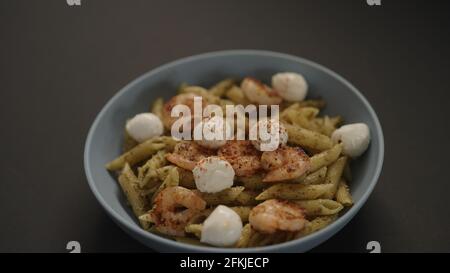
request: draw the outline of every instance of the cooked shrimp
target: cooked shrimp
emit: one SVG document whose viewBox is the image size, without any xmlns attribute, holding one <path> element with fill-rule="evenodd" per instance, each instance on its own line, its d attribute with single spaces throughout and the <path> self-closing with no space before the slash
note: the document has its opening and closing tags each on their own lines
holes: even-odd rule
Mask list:
<svg viewBox="0 0 450 273">
<path fill-rule="evenodd" d="M 296 204 L 288 201 L 283 201 L 275 199 L 270 199 L 258 205 L 252 209 L 249 215 L 249 221 L 252 227 L 256 230 L 263 233 L 273 233 L 277 231 L 287 231 L 291 232 L 300 231 L 304 227 L 306 222 L 302 208 Z"/>
<path fill-rule="evenodd" d="M 176 186 L 174 187 L 169 187 L 163 190 L 155 197 L 154 206 L 150 213 L 151 218 L 154 223 L 157 230 L 162 233 L 174 236 L 185 236 L 184 231 L 185 227 L 191 219 L 206 207 L 206 202 L 192 191 L 182 187 Z M 179 210 L 184 207 L 185 209 L 181 211 Z"/>
<path fill-rule="evenodd" d="M 232 140 L 228 142 L 218 150 L 218 155 L 226 159 L 232 166 L 235 172 L 236 176 L 249 176 L 255 174 L 261 168 L 261 164 L 260 159 L 261 153 L 254 147 L 250 141 L 244 140 Z"/>
<path fill-rule="evenodd" d="M 201 146 L 194 142 L 190 141 L 188 142 L 179 142 L 175 147 L 173 153 L 166 154 L 166 159 L 170 162 L 184 169 L 190 170 L 194 169 L 197 162 L 205 158 L 214 154 L 214 151 L 208 149 Z"/>
<path fill-rule="evenodd" d="M 171 98 L 171 99 L 164 104 L 162 111 L 162 121 L 166 129 L 170 130 L 173 123 L 180 117 L 172 117 L 171 114 L 173 108 L 177 105 L 185 105 L 190 108 L 192 119 L 194 116 L 194 100 L 195 94 L 189 93 L 185 93 L 187 94 L 180 94 Z M 206 107 L 207 103 L 205 100 L 202 100 L 202 108 Z"/>
<path fill-rule="evenodd" d="M 277 92 L 272 89 L 268 86 L 253 78 L 248 77 L 243 80 L 241 84 L 241 88 L 248 99 L 251 102 L 263 105 L 274 105 L 282 103 L 282 97 L 278 96 Z"/>
<path fill-rule="evenodd" d="M 268 151 L 263 153 L 261 159 L 261 163 L 263 168 L 268 171 L 263 180 L 265 182 L 272 182 L 293 179 L 299 177 L 308 171 L 310 167 L 310 160 L 308 156 L 301 148 L 297 147 L 283 146 L 274 151 Z"/>
</svg>

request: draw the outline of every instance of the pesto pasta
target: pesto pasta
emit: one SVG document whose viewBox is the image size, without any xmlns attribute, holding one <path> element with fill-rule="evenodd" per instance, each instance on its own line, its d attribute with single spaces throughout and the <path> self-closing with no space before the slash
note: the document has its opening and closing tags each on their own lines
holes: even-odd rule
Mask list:
<svg viewBox="0 0 450 273">
<path fill-rule="evenodd" d="M 242 80 L 228 78 L 208 87 L 197 86 L 184 83 L 178 88 L 178 94 L 169 100 L 158 98 L 150 103 L 149 110 L 164 126 L 163 133 L 139 142 L 133 135 L 141 132 L 139 128 L 129 132 L 125 129 L 123 145 L 123 154 L 106 164 L 106 169 L 118 173 L 118 182 L 133 212 L 143 229 L 181 243 L 196 245 L 209 245 L 242 248 L 263 246 L 281 243 L 306 236 L 330 225 L 354 203 L 348 183 L 351 184 L 350 157 L 344 153 L 344 143 L 334 140 L 333 135 L 343 121 L 341 116 L 324 116 L 320 114 L 326 102 L 320 99 L 307 99 L 299 101 L 289 101 L 275 89 L 250 78 Z M 261 149 L 263 141 L 228 139 L 218 142 L 179 139 L 172 136 L 170 128 L 175 122 L 170 111 L 177 105 L 194 106 L 196 97 L 202 97 L 205 108 L 211 105 L 217 105 L 222 109 L 232 106 L 265 105 L 261 102 L 269 102 L 269 106 L 279 106 L 280 141 L 274 150 L 265 151 Z M 232 240 L 224 237 L 217 241 L 211 235 L 219 225 L 234 226 Z M 244 136 L 249 136 L 249 116 L 245 115 Z M 208 165 L 218 169 L 209 172 Z M 286 139 L 282 143 L 282 133 L 286 133 Z M 195 116 L 185 122 L 193 122 Z M 202 122 L 207 120 L 202 116 Z M 239 130 L 237 125 L 233 130 Z"/>
</svg>

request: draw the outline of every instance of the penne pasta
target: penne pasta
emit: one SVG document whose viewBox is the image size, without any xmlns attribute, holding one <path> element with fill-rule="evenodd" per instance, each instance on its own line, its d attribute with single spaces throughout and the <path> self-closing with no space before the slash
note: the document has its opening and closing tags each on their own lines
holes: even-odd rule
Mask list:
<svg viewBox="0 0 450 273">
<path fill-rule="evenodd" d="M 320 216 L 315 218 L 307 223 L 303 230 L 302 230 L 295 235 L 295 238 L 298 238 L 303 237 L 310 234 L 318 231 L 324 228 L 329 225 L 337 219 L 337 214 L 333 215 L 323 216 Z"/>
<path fill-rule="evenodd" d="M 262 181 L 263 177 L 263 175 L 261 174 L 257 174 L 255 175 L 243 177 L 239 177 L 237 178 L 239 182 L 241 182 L 243 186 L 247 189 L 251 190 L 255 190 L 257 191 L 266 188 L 272 184 L 265 182 Z"/>
<path fill-rule="evenodd" d="M 322 183 L 325 181 L 327 171 L 327 167 L 325 166 L 318 170 L 308 175 L 302 180 L 302 184 L 305 185 L 321 184 Z"/>
<path fill-rule="evenodd" d="M 132 209 L 134 214 L 138 217 L 146 213 L 149 209 L 149 207 L 145 200 L 140 193 L 138 187 L 137 178 L 131 169 L 129 164 L 125 164 L 125 165 L 118 179 L 120 185 Z M 145 221 L 139 221 L 144 229 L 148 228 L 149 224 Z"/>
<path fill-rule="evenodd" d="M 332 117 L 326 116 L 322 118 L 315 118 L 312 122 L 316 128 L 317 131 L 325 135 L 330 136 L 336 130 L 338 125 L 342 122 L 342 117 L 338 116 Z"/>
<path fill-rule="evenodd" d="M 225 97 L 227 98 L 236 104 L 244 105 L 244 106 L 249 104 L 250 103 L 246 97 L 241 89 L 237 86 L 233 86 L 226 92 Z"/>
<path fill-rule="evenodd" d="M 235 206 L 230 208 L 237 213 L 240 217 L 243 223 L 248 222 L 250 212 L 252 208 L 252 206 Z"/>
<path fill-rule="evenodd" d="M 200 96 L 204 99 L 205 99 L 207 103 L 213 104 L 220 105 L 220 98 L 209 92 L 208 91 L 208 90 L 202 87 L 198 86 L 187 86 L 180 90 L 181 93 L 190 93 L 195 95 Z"/>
<path fill-rule="evenodd" d="M 338 158 L 342 151 L 342 144 L 336 144 L 330 149 L 322 152 L 311 157 L 310 160 L 311 166 L 309 171 L 312 172 L 316 171 L 321 168 L 329 165 L 338 159 Z"/>
<path fill-rule="evenodd" d="M 349 206 L 353 205 L 353 200 L 350 192 L 346 182 L 344 179 L 341 179 L 340 183 L 339 183 L 335 198 L 336 198 L 336 201 L 340 203 L 344 206 Z"/>
<path fill-rule="evenodd" d="M 248 247 L 256 247 L 260 245 L 261 243 L 261 242 L 265 236 L 265 235 L 259 232 L 258 232 L 252 228 L 252 229 L 249 240 L 247 246 Z"/>
<path fill-rule="evenodd" d="M 305 108 L 300 108 L 296 110 L 292 109 L 286 113 L 289 121 L 290 120 L 293 124 L 309 130 L 318 131 L 319 131 L 317 126 L 313 121 L 313 120 L 317 115 L 319 113 L 319 109 L 312 107 L 303 107 Z"/>
<path fill-rule="evenodd" d="M 170 187 L 178 186 L 179 184 L 179 175 L 177 167 L 172 167 L 169 171 L 167 177 L 165 178 L 163 182 L 154 193 L 152 198 L 152 202 L 153 204 L 153 200 L 158 194 L 158 193 L 165 189 L 165 188 Z"/>
<path fill-rule="evenodd" d="M 167 146 L 163 143 L 156 143 L 155 140 L 151 139 L 136 146 L 130 150 L 107 164 L 106 167 L 108 170 L 113 171 L 118 170 L 124 167 L 126 163 L 130 164 L 131 166 L 146 159 L 150 157 L 157 152 Z"/>
<path fill-rule="evenodd" d="M 199 238 L 201 238 L 202 224 L 190 224 L 185 227 L 185 231 L 186 233 L 190 233 L 194 235 Z"/>
<path fill-rule="evenodd" d="M 166 165 L 167 163 L 165 156 L 167 154 L 165 150 L 160 150 L 147 161 L 143 166 L 138 168 L 138 175 L 139 185 L 142 189 L 143 188 L 147 186 L 149 187 L 153 187 L 156 183 L 158 180 L 158 176 L 156 172 L 156 170 Z M 150 184 L 149 183 L 150 181 L 154 182 Z"/>
<path fill-rule="evenodd" d="M 175 146 L 179 141 L 169 136 L 163 136 L 155 138 L 155 141 L 156 143 L 160 142 L 166 145 L 164 149 L 165 149 L 166 152 L 171 152 L 173 151 Z"/>
<path fill-rule="evenodd" d="M 329 149 L 333 147 L 333 143 L 331 139 L 327 136 L 319 133 L 296 126 L 288 124 L 285 124 L 285 126 L 289 136 L 288 142 L 299 146 L 316 150 L 323 151 Z"/>
<path fill-rule="evenodd" d="M 331 164 L 328 169 L 327 175 L 325 179 L 325 184 L 327 185 L 331 185 L 330 189 L 329 190 L 323 197 L 328 199 L 332 199 L 335 195 L 346 163 L 347 158 L 345 157 L 340 157 L 337 161 Z"/>
<path fill-rule="evenodd" d="M 318 217 L 311 221 L 308 228 L 310 232 L 314 232 L 322 229 L 327 226 L 333 222 L 337 219 L 337 214 L 333 215 L 325 216 L 322 216 Z"/>
<path fill-rule="evenodd" d="M 250 190 L 244 190 L 238 195 L 236 199 L 236 203 L 243 206 L 250 206 L 258 204 L 259 202 L 255 199 L 258 194 L 258 192 Z"/>
<path fill-rule="evenodd" d="M 169 172 L 174 166 L 175 165 L 169 165 L 162 167 L 155 170 L 157 176 L 160 181 L 162 181 L 167 177 Z"/>
<path fill-rule="evenodd" d="M 339 213 L 343 208 L 342 204 L 333 200 L 327 199 L 318 199 L 314 200 L 296 201 L 294 202 L 297 204 L 304 209 L 305 214 L 308 216 L 318 216 L 331 215 Z"/>
<path fill-rule="evenodd" d="M 321 198 L 332 190 L 333 186 L 332 184 L 328 184 L 308 185 L 296 184 L 280 183 L 272 186 L 267 189 L 260 194 L 254 199 L 259 200 L 265 200 L 277 198 L 277 199 L 296 200 L 309 200 Z"/>
<path fill-rule="evenodd" d="M 216 96 L 221 97 L 225 95 L 226 91 L 232 87 L 235 81 L 232 79 L 226 79 L 219 82 L 210 88 L 209 91 L 212 94 Z"/>
<path fill-rule="evenodd" d="M 292 122 L 291 117 L 292 117 L 291 113 L 294 112 L 298 111 L 299 107 L 299 103 L 297 102 L 295 103 L 293 103 L 288 106 L 284 108 L 280 114 L 280 119 L 285 122 L 291 124 L 292 124 Z"/>
<path fill-rule="evenodd" d="M 193 190 L 209 205 L 217 205 L 221 204 L 226 205 L 232 205 L 236 203 L 237 202 L 236 200 L 239 195 L 244 191 L 244 187 L 238 186 L 234 187 L 229 188 L 217 193 L 203 193 L 197 190 Z"/>
<path fill-rule="evenodd" d="M 291 104 L 283 109 L 280 118 L 291 123 L 294 121 L 290 119 L 295 116 L 293 115 L 296 114 L 302 114 L 301 110 L 304 108 L 313 108 L 318 110 L 314 110 L 315 114 L 314 115 L 310 115 L 309 118 L 314 118 L 320 110 L 321 109 L 325 106 L 325 101 L 321 100 L 304 100 L 306 101 L 296 102 Z M 312 110 L 307 110 L 305 113 Z"/>
<path fill-rule="evenodd" d="M 235 246 L 235 247 L 239 248 L 243 248 L 248 247 L 249 242 L 252 234 L 252 229 L 250 224 L 249 223 L 244 226 L 239 239 Z"/>
</svg>

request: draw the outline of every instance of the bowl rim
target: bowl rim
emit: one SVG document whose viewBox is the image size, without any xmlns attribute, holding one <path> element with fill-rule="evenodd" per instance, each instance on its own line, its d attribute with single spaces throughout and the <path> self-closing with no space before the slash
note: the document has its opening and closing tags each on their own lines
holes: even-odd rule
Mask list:
<svg viewBox="0 0 450 273">
<path fill-rule="evenodd" d="M 208 52 L 178 59 L 156 67 L 136 78 L 118 91 L 103 107 L 96 117 L 90 128 L 86 139 L 84 151 L 84 167 L 89 186 L 94 195 L 105 211 L 118 223 L 123 227 L 127 228 L 129 231 L 153 241 L 156 241 L 157 245 L 167 245 L 172 249 L 178 249 L 178 251 L 191 252 L 217 252 L 240 253 L 281 251 L 284 249 L 293 249 L 296 245 L 307 244 L 316 246 L 319 244 L 314 244 L 315 239 L 324 236 L 330 232 L 330 236 L 326 240 L 330 237 L 335 235 L 343 226 L 351 220 L 365 203 L 372 192 L 377 183 L 382 169 L 384 158 L 384 140 L 382 128 L 375 112 L 365 97 L 349 82 L 344 78 L 335 72 L 317 63 L 304 58 L 288 54 L 265 50 L 243 49 L 236 49 L 232 50 L 228 50 Z M 103 198 L 95 185 L 92 174 L 89 153 L 91 149 L 93 136 L 104 114 L 114 102 L 140 82 L 164 70 L 186 63 L 196 60 L 227 56 L 232 55 L 249 55 L 280 58 L 305 64 L 313 67 L 333 77 L 342 83 L 356 95 L 362 102 L 368 111 L 375 124 L 372 138 L 376 137 L 379 141 L 378 149 L 379 153 L 375 169 L 375 174 L 371 179 L 369 186 L 364 192 L 360 200 L 353 205 L 347 212 L 325 228 L 307 236 L 301 238 L 278 244 L 268 246 L 245 248 L 227 248 L 207 246 L 200 246 L 192 245 L 171 240 L 144 230 L 140 227 L 132 223 L 127 220 L 113 209 L 109 205 Z M 158 248 L 153 250 L 160 251 Z"/>
</svg>

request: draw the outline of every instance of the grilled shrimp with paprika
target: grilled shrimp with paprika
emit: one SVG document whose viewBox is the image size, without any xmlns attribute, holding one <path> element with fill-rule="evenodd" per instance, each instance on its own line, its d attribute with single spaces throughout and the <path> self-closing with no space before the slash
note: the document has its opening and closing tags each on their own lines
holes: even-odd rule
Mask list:
<svg viewBox="0 0 450 273">
<path fill-rule="evenodd" d="M 167 130 L 170 130 L 173 124 L 179 117 L 172 117 L 171 114 L 173 108 L 178 105 L 183 105 L 187 106 L 190 110 L 192 120 L 194 117 L 194 100 L 195 94 L 190 93 L 186 93 L 184 94 L 180 94 L 173 97 L 164 104 L 162 111 L 162 121 L 164 125 Z M 204 100 L 202 100 L 202 108 L 206 107 L 208 103 Z M 185 118 L 187 117 L 182 117 Z"/>
<path fill-rule="evenodd" d="M 301 148 L 297 147 L 283 146 L 274 151 L 270 151 L 264 152 L 261 157 L 261 162 L 262 166 L 267 172 L 263 180 L 265 182 L 274 182 L 292 179 L 299 177 L 308 171 L 310 167 L 310 161 L 309 157 Z"/>
<path fill-rule="evenodd" d="M 307 221 L 305 218 L 304 213 L 302 208 L 296 204 L 288 201 L 283 201 L 275 199 L 270 199 L 258 205 L 252 209 L 249 215 L 249 221 L 252 227 L 256 230 L 263 233 L 274 233 L 277 231 L 285 231 L 292 232 L 299 231 L 303 229 Z"/>
<path fill-rule="evenodd" d="M 150 216 L 155 225 L 155 228 L 160 232 L 168 235 L 177 236 L 185 236 L 185 227 L 191 219 L 206 207 L 206 202 L 192 191 L 182 187 L 176 186 L 174 187 L 169 187 L 161 191 L 154 199 L 154 206 L 150 213 Z M 180 211 L 180 207 L 185 209 Z"/>
<path fill-rule="evenodd" d="M 250 141 L 244 140 L 230 140 L 223 146 L 218 150 L 218 155 L 222 157 L 229 162 L 232 166 L 235 172 L 236 176 L 249 176 L 254 174 L 261 169 L 261 164 L 260 159 L 261 153 L 254 147 Z"/>
<path fill-rule="evenodd" d="M 197 163 L 201 160 L 214 154 L 214 151 L 203 147 L 194 142 L 190 141 L 184 141 L 178 143 L 175 147 L 173 152 L 166 155 L 166 159 L 170 162 L 184 169 L 192 171 L 195 167 Z"/>
</svg>

